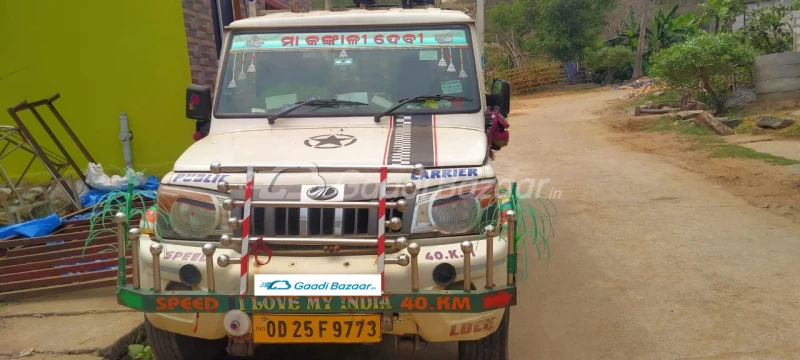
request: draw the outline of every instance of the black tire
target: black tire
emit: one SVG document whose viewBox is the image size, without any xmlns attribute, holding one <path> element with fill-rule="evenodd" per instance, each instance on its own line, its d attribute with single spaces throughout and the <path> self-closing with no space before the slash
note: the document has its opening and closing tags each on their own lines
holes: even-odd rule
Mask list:
<svg viewBox="0 0 800 360">
<path fill-rule="evenodd" d="M 506 307 L 503 318 L 497 330 L 489 336 L 478 340 L 468 341 L 459 341 L 458 348 L 458 360 L 508 360 L 508 337 L 510 321 L 510 307 Z"/>
<path fill-rule="evenodd" d="M 219 358 L 225 351 L 227 344 L 227 338 L 215 340 L 211 340 L 195 338 L 174 333 L 159 329 L 152 325 L 146 317 L 144 324 L 147 340 L 157 360 L 214 360 Z"/>
</svg>

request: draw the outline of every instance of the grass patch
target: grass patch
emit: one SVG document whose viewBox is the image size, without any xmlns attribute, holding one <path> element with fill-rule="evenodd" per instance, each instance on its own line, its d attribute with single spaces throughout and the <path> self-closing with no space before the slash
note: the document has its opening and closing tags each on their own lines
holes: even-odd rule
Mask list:
<svg viewBox="0 0 800 360">
<path fill-rule="evenodd" d="M 0 301 L 0 308 L 6 307 L 12 304 L 14 304 L 14 302 L 10 301 Z"/>
<path fill-rule="evenodd" d="M 677 125 L 673 125 L 675 120 L 670 119 L 666 117 L 662 117 L 662 118 L 648 122 L 641 128 L 646 131 L 665 132 L 674 132 L 685 135 L 700 136 L 710 136 L 714 133 L 701 126 L 694 126 L 681 123 Z"/>
<path fill-rule="evenodd" d="M 654 94 L 658 92 L 652 92 L 648 94 L 643 97 L 635 99 L 629 103 L 629 107 L 634 107 L 638 106 L 643 105 L 649 102 L 655 103 L 675 101 L 680 101 L 683 95 L 677 91 L 671 90 L 666 90 L 659 97 Z"/>
<path fill-rule="evenodd" d="M 799 121 L 795 123 L 795 124 L 791 126 L 784 129 L 781 129 L 778 133 L 783 136 L 791 138 L 800 138 L 800 120 L 796 119 L 794 119 Z"/>
<path fill-rule="evenodd" d="M 789 165 L 800 164 L 800 161 L 795 160 L 769 154 L 756 151 L 752 149 L 737 145 L 728 144 L 715 147 L 712 151 L 710 156 L 713 158 L 745 158 L 761 160 L 776 165 Z"/>
<path fill-rule="evenodd" d="M 756 122 L 755 118 L 744 118 L 742 123 L 740 125 L 733 129 L 736 134 L 751 134 L 753 130 L 756 126 Z"/>
<path fill-rule="evenodd" d="M 676 125 L 673 120 L 665 117 L 656 120 L 650 121 L 642 126 L 641 130 L 653 132 L 667 132 L 676 133 L 683 136 L 692 142 L 692 149 L 708 151 L 711 158 L 744 158 L 764 161 L 771 164 L 780 165 L 789 165 L 800 164 L 800 161 L 795 160 L 760 152 L 754 150 L 746 147 L 727 143 L 720 137 L 702 126 L 680 123 Z M 751 129 L 756 120 L 752 120 Z M 744 123 L 736 129 L 747 125 Z"/>
<path fill-rule="evenodd" d="M 800 118 L 790 114 L 800 108 L 800 100 L 795 99 L 791 100 L 768 102 L 758 102 L 740 107 L 731 110 L 728 115 L 730 119 L 740 118 L 744 120 L 742 124 L 733 130 L 738 134 L 751 134 L 753 130 L 758 127 L 755 125 L 757 117 L 766 116 L 772 116 L 780 118 L 796 120 L 798 122 L 787 128 L 776 131 L 769 132 L 770 134 L 790 138 L 800 138 Z"/>
</svg>

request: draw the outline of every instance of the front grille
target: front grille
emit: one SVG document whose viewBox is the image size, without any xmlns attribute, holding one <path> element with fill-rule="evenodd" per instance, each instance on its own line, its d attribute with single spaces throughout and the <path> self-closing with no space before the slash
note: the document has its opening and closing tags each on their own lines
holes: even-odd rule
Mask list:
<svg viewBox="0 0 800 360">
<path fill-rule="evenodd" d="M 251 238 L 260 236 L 275 237 L 312 237 L 335 238 L 339 237 L 354 238 L 373 238 L 377 237 L 378 222 L 377 209 L 367 209 L 345 208 L 338 209 L 328 208 L 276 208 L 252 208 L 251 225 Z M 404 227 L 399 230 L 393 230 L 386 228 L 386 235 L 391 236 L 398 236 L 404 232 L 406 223 L 411 221 L 410 209 L 404 213 L 394 209 L 387 209 L 385 221 L 397 216 L 403 220 Z M 320 250 L 320 246 L 286 245 L 270 245 L 273 250 Z M 340 249 L 345 250 L 357 250 L 374 249 L 374 247 L 357 247 L 347 246 Z M 240 237 L 240 231 L 236 231 L 235 235 Z M 386 201 L 395 201 L 390 198 Z"/>
<path fill-rule="evenodd" d="M 332 209 L 310 208 L 306 209 L 292 208 L 278 208 L 270 209 L 258 208 L 253 211 L 254 222 L 252 231 L 256 234 L 270 234 L 270 236 L 302 236 L 304 231 L 306 236 L 320 237 L 370 235 L 369 225 L 370 209 Z M 305 213 L 307 221 L 306 230 L 301 232 L 301 213 Z M 336 218 L 340 217 L 340 224 L 338 230 Z M 266 216 L 271 212 L 267 210 L 271 210 L 272 216 Z"/>
</svg>

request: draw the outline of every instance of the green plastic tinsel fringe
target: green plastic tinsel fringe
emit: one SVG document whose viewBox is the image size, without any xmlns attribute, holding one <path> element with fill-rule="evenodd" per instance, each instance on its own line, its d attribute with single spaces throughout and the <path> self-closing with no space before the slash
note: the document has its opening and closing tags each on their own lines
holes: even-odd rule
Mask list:
<svg viewBox="0 0 800 360">
<path fill-rule="evenodd" d="M 502 199 L 506 198 L 510 199 L 510 209 L 514 210 L 516 214 L 514 246 L 516 254 L 508 257 L 508 262 L 507 266 L 509 273 L 516 273 L 519 256 L 521 250 L 524 263 L 523 274 L 523 280 L 528 277 L 528 242 L 533 245 L 539 260 L 545 259 L 545 266 L 549 266 L 550 256 L 550 251 L 548 239 L 554 236 L 550 208 L 556 213 L 555 205 L 548 199 L 533 197 L 542 209 L 535 208 L 529 198 L 520 198 L 517 192 L 517 183 L 511 183 L 511 189 L 499 188 L 496 194 L 497 201 L 496 206 L 490 206 L 485 209 L 478 226 L 484 236 L 486 225 L 497 225 L 501 217 L 501 212 L 509 209 L 502 207 Z M 508 222 L 496 228 L 496 232 L 502 239 L 506 239 Z"/>
<path fill-rule="evenodd" d="M 114 221 L 116 212 L 123 212 L 126 216 L 123 225 L 126 250 L 131 246 L 127 235 L 131 225 L 131 219 L 140 214 L 142 219 L 146 219 L 145 214 L 147 210 L 146 205 L 147 197 L 134 193 L 135 185 L 135 173 L 126 171 L 127 191 L 112 191 L 105 195 L 103 199 L 91 208 L 92 215 L 89 219 L 90 228 L 89 235 L 85 241 L 82 255 L 85 255 L 86 250 L 95 238 L 104 234 L 112 234 L 117 235 L 117 226 Z M 118 268 L 117 278 L 118 284 L 126 284 L 125 257 L 118 257 Z M 158 202 L 154 210 L 158 212 L 160 220 L 169 222 L 169 217 L 163 210 Z M 109 249 L 102 250 L 101 253 L 112 251 L 117 253 L 118 249 L 116 245 L 109 245 Z M 144 220 L 141 225 L 146 228 L 150 225 Z M 136 203 L 141 205 L 135 208 Z"/>
</svg>

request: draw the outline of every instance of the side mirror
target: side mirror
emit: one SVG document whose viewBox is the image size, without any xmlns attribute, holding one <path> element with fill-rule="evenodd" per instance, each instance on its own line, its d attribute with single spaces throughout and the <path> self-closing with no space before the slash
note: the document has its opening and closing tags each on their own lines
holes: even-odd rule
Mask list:
<svg viewBox="0 0 800 360">
<path fill-rule="evenodd" d="M 491 95 L 487 95 L 487 105 L 491 107 L 498 107 L 500 112 L 503 116 L 507 116 L 510 112 L 510 87 L 509 83 L 503 80 L 495 79 L 492 84 Z"/>
<path fill-rule="evenodd" d="M 187 118 L 196 120 L 200 122 L 206 122 L 211 120 L 211 98 L 210 87 L 199 85 L 193 85 L 187 86 L 186 95 L 186 100 L 185 104 L 186 108 L 186 116 Z"/>
</svg>

